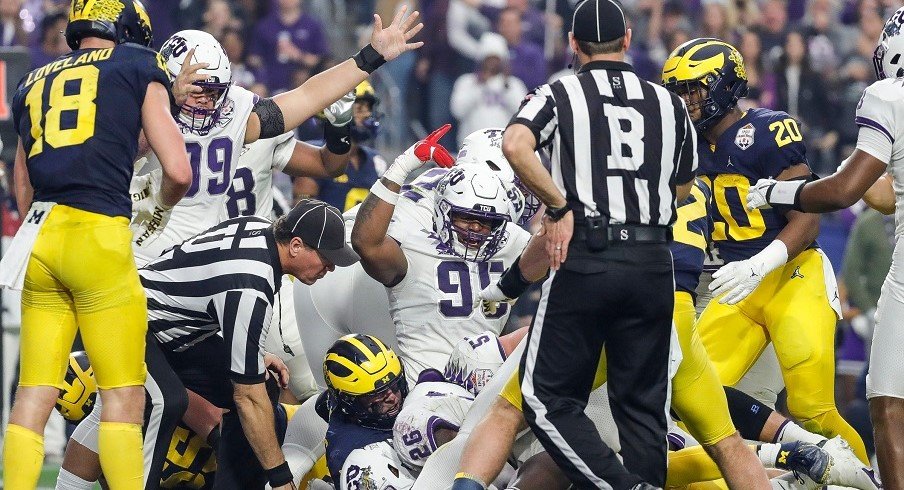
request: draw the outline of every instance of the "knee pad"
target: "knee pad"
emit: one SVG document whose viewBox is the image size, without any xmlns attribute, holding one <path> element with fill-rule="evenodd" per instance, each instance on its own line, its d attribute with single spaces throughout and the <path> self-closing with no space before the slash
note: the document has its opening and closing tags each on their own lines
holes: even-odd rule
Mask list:
<svg viewBox="0 0 904 490">
<path fill-rule="evenodd" d="M 97 403 L 91 413 L 85 419 L 80 422 L 71 435 L 71 439 L 77 442 L 95 453 L 99 453 L 98 444 L 98 436 L 101 417 L 101 399 L 98 397 Z"/>
<path fill-rule="evenodd" d="M 724 387 L 731 417 L 733 423 L 738 430 L 742 438 L 750 440 L 759 440 L 763 429 L 767 421 L 773 410 L 750 396 L 736 389 L 729 387 Z"/>
</svg>

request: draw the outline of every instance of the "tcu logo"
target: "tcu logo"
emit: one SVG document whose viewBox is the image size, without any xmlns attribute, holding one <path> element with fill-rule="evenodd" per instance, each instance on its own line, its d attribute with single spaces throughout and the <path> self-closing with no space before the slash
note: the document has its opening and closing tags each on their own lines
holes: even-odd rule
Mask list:
<svg viewBox="0 0 904 490">
<path fill-rule="evenodd" d="M 165 43 L 161 50 L 161 55 L 166 59 L 174 57 L 178 57 L 184 54 L 188 51 L 187 42 L 182 36 L 175 36 Z"/>
</svg>

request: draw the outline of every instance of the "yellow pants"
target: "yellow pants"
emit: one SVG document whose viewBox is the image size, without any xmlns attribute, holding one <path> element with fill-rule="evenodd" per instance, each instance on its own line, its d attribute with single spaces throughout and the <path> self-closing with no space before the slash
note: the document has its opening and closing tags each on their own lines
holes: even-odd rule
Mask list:
<svg viewBox="0 0 904 490">
<path fill-rule="evenodd" d="M 768 274 L 754 292 L 736 305 L 721 304 L 715 300 L 710 302 L 697 323 L 697 330 L 723 384 L 734 385 L 745 375 L 771 341 L 774 347 L 788 394 L 788 406 L 792 415 L 803 422 L 809 430 L 815 430 L 830 437 L 840 432 L 854 447 L 858 445 L 859 437 L 851 441 L 851 434 L 857 434 L 832 425 L 848 425 L 839 417 L 832 417 L 828 427 L 808 423 L 836 410 L 834 395 L 835 330 L 837 318 L 826 292 L 823 258 L 816 250 L 806 250 L 783 266 Z"/>
<path fill-rule="evenodd" d="M 675 292 L 675 309 L 673 317 L 683 355 L 683 359 L 673 381 L 672 406 L 686 425 L 689 431 L 701 444 L 712 445 L 735 433 L 735 428 L 730 418 L 725 393 L 715 370 L 708 360 L 707 353 L 694 328 L 695 311 L 692 296 L 685 292 Z M 506 384 L 500 395 L 521 411 L 522 401 L 517 370 Z M 605 351 L 600 358 L 593 384 L 594 390 L 606 382 L 607 377 Z"/>
<path fill-rule="evenodd" d="M 125 217 L 111 217 L 58 204 L 51 211 L 37 237 L 27 268 L 22 297 L 21 362 L 20 386 L 52 386 L 62 389 L 68 356 L 78 327 L 94 371 L 98 387 L 102 389 L 144 385 L 146 374 L 144 356 L 147 321 L 146 299 L 138 275 L 131 248 L 131 234 Z"/>
</svg>

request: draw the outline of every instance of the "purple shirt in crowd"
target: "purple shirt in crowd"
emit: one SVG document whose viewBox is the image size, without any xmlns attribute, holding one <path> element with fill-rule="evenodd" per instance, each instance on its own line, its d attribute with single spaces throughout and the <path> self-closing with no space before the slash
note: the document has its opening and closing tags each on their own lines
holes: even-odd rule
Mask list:
<svg viewBox="0 0 904 490">
<path fill-rule="evenodd" d="M 327 40 L 321 22 L 313 16 L 303 13 L 293 25 L 284 25 L 277 12 L 275 12 L 260 20 L 255 30 L 253 46 L 251 54 L 259 55 L 263 62 L 266 75 L 264 82 L 271 92 L 284 91 L 292 88 L 292 77 L 294 70 L 299 66 L 291 62 L 283 62 L 279 60 L 277 47 L 280 36 L 288 35 L 297 48 L 308 53 L 324 56 L 328 54 Z"/>
<path fill-rule="evenodd" d="M 543 49 L 537 45 L 523 40 L 519 45 L 509 48 L 510 58 L 509 65 L 511 68 L 511 74 L 521 80 L 526 86 L 529 92 L 538 86 L 546 83 L 548 77 L 548 73 L 546 61 L 544 57 Z"/>
</svg>

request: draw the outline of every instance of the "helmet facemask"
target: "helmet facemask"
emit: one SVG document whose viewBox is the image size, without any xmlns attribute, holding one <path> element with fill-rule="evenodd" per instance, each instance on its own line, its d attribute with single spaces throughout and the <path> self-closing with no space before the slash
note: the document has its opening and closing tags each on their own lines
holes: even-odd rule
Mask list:
<svg viewBox="0 0 904 490">
<path fill-rule="evenodd" d="M 494 256 L 501 248 L 504 243 L 505 233 L 505 223 L 511 219 L 508 215 L 487 210 L 483 211 L 456 206 L 443 198 L 439 204 L 438 212 L 445 217 L 441 230 L 437 230 L 441 240 L 457 255 L 466 260 L 478 262 L 488 260 Z M 486 232 L 474 231 L 468 225 L 473 222 L 477 222 L 490 230 Z M 469 224 L 464 226 L 455 223 L 464 221 Z"/>
<path fill-rule="evenodd" d="M 402 375 L 396 377 L 384 386 L 372 392 L 362 395 L 355 395 L 336 390 L 332 391 L 336 398 L 336 408 L 345 415 L 361 426 L 378 429 L 391 429 L 396 417 L 402 409 L 404 399 L 408 393 L 407 381 L 403 371 Z M 392 396 L 390 392 L 395 394 L 395 403 L 390 409 L 384 409 L 385 401 Z"/>
<path fill-rule="evenodd" d="M 176 121 L 183 127 L 192 132 L 203 136 L 207 134 L 220 119 L 227 97 L 231 83 L 205 82 L 196 82 L 194 85 L 201 87 L 207 93 L 209 98 L 214 99 L 214 103 L 212 108 L 208 108 L 190 105 L 188 101 L 182 105 L 180 113 Z"/>
</svg>

